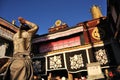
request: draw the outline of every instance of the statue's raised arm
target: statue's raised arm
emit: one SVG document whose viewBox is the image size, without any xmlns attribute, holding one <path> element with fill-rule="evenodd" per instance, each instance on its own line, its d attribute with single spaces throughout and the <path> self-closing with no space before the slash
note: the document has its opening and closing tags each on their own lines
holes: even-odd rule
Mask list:
<svg viewBox="0 0 120 80">
<path fill-rule="evenodd" d="M 27 28 L 29 26 L 28 32 L 32 34 L 35 34 L 33 33 L 37 32 L 38 28 L 39 27 L 35 24 L 29 21 L 24 19 L 25 18 L 19 17 L 18 19 L 22 25 L 28 25 Z M 25 27 L 27 26 L 23 26 L 23 30 Z"/>
</svg>

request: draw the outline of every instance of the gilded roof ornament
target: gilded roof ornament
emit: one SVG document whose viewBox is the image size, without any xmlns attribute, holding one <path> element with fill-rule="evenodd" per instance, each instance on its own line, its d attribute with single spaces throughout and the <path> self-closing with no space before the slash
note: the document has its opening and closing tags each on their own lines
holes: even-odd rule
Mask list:
<svg viewBox="0 0 120 80">
<path fill-rule="evenodd" d="M 93 20 L 94 19 L 98 18 L 103 17 L 103 16 L 100 9 L 97 5 L 93 5 L 91 9 L 90 9 L 92 16 Z"/>
<path fill-rule="evenodd" d="M 63 23 L 62 22 L 61 20 L 57 20 L 55 23 L 55 26 L 59 26 Z"/>
</svg>

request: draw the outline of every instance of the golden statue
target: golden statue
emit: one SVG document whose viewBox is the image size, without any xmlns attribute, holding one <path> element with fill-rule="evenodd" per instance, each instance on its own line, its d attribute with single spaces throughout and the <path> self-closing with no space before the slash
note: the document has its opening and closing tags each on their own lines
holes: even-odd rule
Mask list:
<svg viewBox="0 0 120 80">
<path fill-rule="evenodd" d="M 103 16 L 99 7 L 95 5 L 94 4 L 90 10 L 92 15 L 93 20 L 94 19 L 98 18 L 103 17 Z"/>
<path fill-rule="evenodd" d="M 33 71 L 32 62 L 30 57 L 31 45 L 31 41 L 32 37 L 36 32 L 38 30 L 38 26 L 35 24 L 29 21 L 28 21 L 21 17 L 19 17 L 18 20 L 19 20 L 21 24 L 19 29 L 18 31 L 13 37 L 14 51 L 13 58 L 9 60 L 9 62 L 5 65 L 8 65 L 7 69 L 5 73 L 4 80 L 33 80 Z"/>
</svg>

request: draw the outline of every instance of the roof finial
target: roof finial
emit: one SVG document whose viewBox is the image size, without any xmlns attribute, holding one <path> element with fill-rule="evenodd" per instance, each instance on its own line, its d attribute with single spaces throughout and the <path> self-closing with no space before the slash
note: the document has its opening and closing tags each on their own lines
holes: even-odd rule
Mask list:
<svg viewBox="0 0 120 80">
<path fill-rule="evenodd" d="M 100 9 L 97 5 L 93 5 L 91 9 L 90 9 L 92 16 L 93 19 L 103 17 L 103 16 Z"/>
<path fill-rule="evenodd" d="M 12 24 L 15 25 L 16 20 L 12 20 Z"/>
</svg>

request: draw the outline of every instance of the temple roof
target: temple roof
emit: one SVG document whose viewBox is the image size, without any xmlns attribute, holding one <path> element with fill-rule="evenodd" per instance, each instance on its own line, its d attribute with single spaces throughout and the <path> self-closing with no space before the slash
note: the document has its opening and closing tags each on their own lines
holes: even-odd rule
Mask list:
<svg viewBox="0 0 120 80">
<path fill-rule="evenodd" d="M 16 25 L 14 25 L 6 20 L 0 17 L 0 25 L 2 25 L 7 28 L 14 32 L 17 32 L 18 28 Z"/>
<path fill-rule="evenodd" d="M 49 33 L 41 35 L 33 40 L 33 43 L 36 43 L 50 40 L 56 39 L 62 37 L 68 36 L 81 32 L 83 32 L 83 28 L 84 29 L 86 25 L 90 27 L 95 26 L 99 24 L 100 19 L 104 19 L 107 17 L 100 17 L 102 18 L 98 18 L 90 20 L 83 22 L 78 23 L 76 26 L 65 28 L 67 29 L 61 30 L 56 31 L 58 32 Z"/>
</svg>

